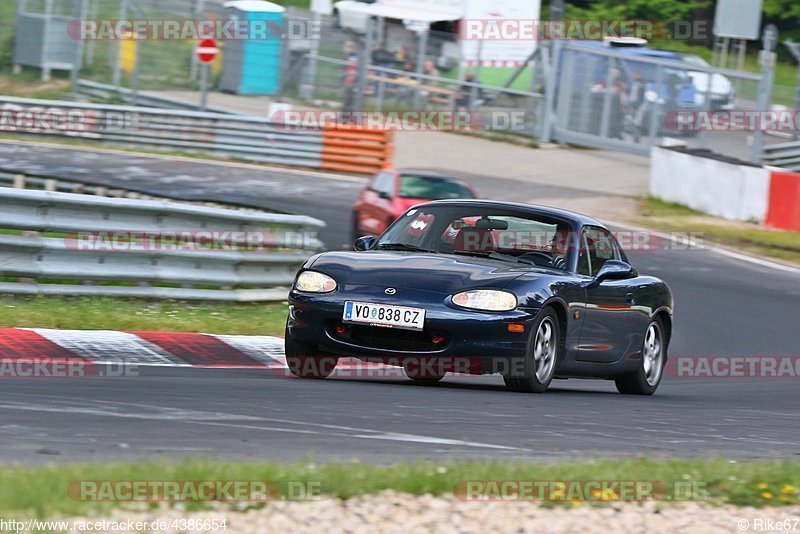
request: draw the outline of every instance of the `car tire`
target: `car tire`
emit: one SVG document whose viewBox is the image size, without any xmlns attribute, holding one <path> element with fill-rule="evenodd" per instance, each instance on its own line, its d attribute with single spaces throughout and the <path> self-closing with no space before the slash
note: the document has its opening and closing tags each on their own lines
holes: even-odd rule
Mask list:
<svg viewBox="0 0 800 534">
<path fill-rule="evenodd" d="M 555 374 L 556 365 L 561 353 L 561 336 L 559 320 L 554 310 L 549 307 L 541 312 L 533 327 L 530 352 L 523 361 L 519 361 L 502 376 L 506 385 L 511 391 L 527 393 L 542 393 L 547 390 Z"/>
<path fill-rule="evenodd" d="M 339 359 L 334 356 L 323 356 L 315 345 L 310 344 L 297 341 L 290 337 L 287 332 L 285 339 L 285 353 L 287 366 L 292 375 L 301 378 L 323 379 L 328 377 L 334 370 Z"/>
<path fill-rule="evenodd" d="M 631 395 L 651 395 L 655 393 L 663 376 L 663 372 L 666 361 L 666 354 L 669 340 L 665 333 L 665 329 L 661 320 L 657 318 L 649 323 L 645 334 L 640 365 L 634 373 L 628 374 L 615 379 L 616 386 L 619 393 Z"/>
</svg>

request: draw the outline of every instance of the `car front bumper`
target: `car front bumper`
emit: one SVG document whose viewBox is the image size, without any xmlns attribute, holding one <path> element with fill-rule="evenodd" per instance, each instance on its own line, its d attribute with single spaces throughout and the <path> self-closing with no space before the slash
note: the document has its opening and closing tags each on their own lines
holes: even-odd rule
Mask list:
<svg viewBox="0 0 800 534">
<path fill-rule="evenodd" d="M 286 334 L 294 340 L 318 347 L 321 353 L 330 353 L 341 356 L 352 356 L 366 361 L 402 365 L 405 360 L 433 359 L 456 372 L 487 373 L 502 369 L 503 362 L 522 357 L 529 353 L 530 334 L 538 309 L 517 309 L 506 312 L 486 312 L 462 309 L 450 304 L 446 295 L 411 289 L 402 289 L 402 297 L 385 295 L 384 287 L 370 286 L 344 287 L 330 294 L 309 294 L 292 291 L 289 298 L 290 308 Z M 348 300 L 424 308 L 426 312 L 424 331 L 346 324 L 342 322 L 344 303 Z M 509 324 L 524 325 L 523 332 L 509 332 Z"/>
</svg>

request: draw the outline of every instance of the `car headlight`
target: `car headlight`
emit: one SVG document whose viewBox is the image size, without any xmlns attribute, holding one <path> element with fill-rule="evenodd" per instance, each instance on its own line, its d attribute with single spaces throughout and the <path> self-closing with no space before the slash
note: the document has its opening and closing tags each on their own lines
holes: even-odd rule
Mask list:
<svg viewBox="0 0 800 534">
<path fill-rule="evenodd" d="M 489 311 L 510 311 L 517 307 L 517 299 L 515 295 L 506 291 L 494 290 L 470 290 L 454 294 L 451 300 L 455 305 L 466 308 Z"/>
<path fill-rule="evenodd" d="M 295 283 L 295 288 L 297 291 L 314 293 L 326 293 L 334 291 L 337 286 L 336 281 L 332 278 L 322 273 L 314 271 L 303 271 L 298 277 Z"/>
</svg>

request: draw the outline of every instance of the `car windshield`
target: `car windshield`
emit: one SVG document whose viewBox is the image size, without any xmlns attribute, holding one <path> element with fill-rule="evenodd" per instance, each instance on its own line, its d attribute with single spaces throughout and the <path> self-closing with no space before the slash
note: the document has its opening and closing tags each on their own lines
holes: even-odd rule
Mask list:
<svg viewBox="0 0 800 534">
<path fill-rule="evenodd" d="M 632 60 L 629 60 L 629 65 L 632 72 L 638 71 L 644 80 L 651 83 L 655 83 L 658 79 L 658 69 L 656 65 L 648 62 Z M 666 83 L 669 78 L 673 76 L 684 82 L 689 78 L 685 71 L 675 69 L 667 67 L 663 69 L 661 77 L 661 82 Z"/>
<path fill-rule="evenodd" d="M 460 182 L 445 178 L 410 175 L 402 175 L 400 183 L 400 197 L 406 198 L 427 199 L 432 200 L 439 199 L 475 198 L 468 188 Z"/>
<path fill-rule="evenodd" d="M 523 211 L 496 209 L 474 206 L 430 206 L 410 209 L 380 237 L 375 248 L 381 250 L 454 254 L 484 257 L 496 260 L 566 270 L 570 264 L 571 253 L 575 248 L 570 241 L 572 233 L 570 224 L 566 220 L 527 213 Z"/>
<path fill-rule="evenodd" d="M 700 57 L 696 55 L 692 54 L 689 54 L 681 56 L 682 61 L 694 65 L 704 67 L 709 67 L 709 63 Z"/>
</svg>

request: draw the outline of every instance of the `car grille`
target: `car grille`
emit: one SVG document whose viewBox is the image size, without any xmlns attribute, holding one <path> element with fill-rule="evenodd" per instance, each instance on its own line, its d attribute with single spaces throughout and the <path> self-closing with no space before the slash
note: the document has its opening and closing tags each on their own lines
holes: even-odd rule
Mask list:
<svg viewBox="0 0 800 534">
<path fill-rule="evenodd" d="M 333 337 L 365 347 L 386 350 L 394 350 L 410 352 L 426 352 L 443 350 L 449 343 L 449 336 L 442 332 L 434 332 L 429 330 L 417 331 L 377 327 L 365 325 L 347 325 L 345 332 L 337 333 L 334 329 L 332 333 Z"/>
</svg>

